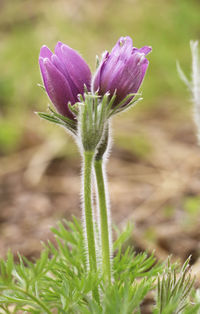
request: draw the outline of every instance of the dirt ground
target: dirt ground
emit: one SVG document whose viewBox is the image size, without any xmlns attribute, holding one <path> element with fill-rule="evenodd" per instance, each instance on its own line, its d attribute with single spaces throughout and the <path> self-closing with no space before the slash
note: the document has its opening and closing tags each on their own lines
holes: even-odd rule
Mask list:
<svg viewBox="0 0 200 314">
<path fill-rule="evenodd" d="M 132 239 L 133 245 L 139 250 L 155 251 L 156 256 L 161 260 L 165 260 L 170 253 L 174 259 L 180 258 L 182 262 L 191 254 L 194 272 L 198 271 L 200 266 L 199 254 L 200 250 L 200 215 L 196 212 L 188 212 L 185 208 L 186 199 L 194 199 L 200 197 L 200 149 L 196 143 L 195 130 L 191 121 L 180 123 L 159 120 L 154 118 L 145 123 L 135 122 L 130 117 L 124 126 L 124 120 L 117 120 L 114 124 L 114 133 L 116 137 L 121 131 L 132 134 L 142 127 L 143 132 L 151 139 L 153 149 L 150 155 L 140 159 L 132 152 L 114 143 L 110 158 L 107 164 L 108 184 L 111 197 L 111 210 L 113 222 L 122 229 L 129 220 L 135 224 Z M 59 151 L 67 143 L 60 140 L 50 138 L 45 142 L 27 148 L 15 154 L 0 158 L 0 256 L 4 258 L 9 247 L 15 254 L 19 252 L 30 258 L 37 257 L 41 249 L 41 242 L 51 238 L 50 226 L 55 226 L 57 221 L 63 218 L 70 219 L 71 215 L 81 216 L 80 195 L 80 160 L 78 152 L 74 150 L 74 154 L 66 159 Z"/>
</svg>

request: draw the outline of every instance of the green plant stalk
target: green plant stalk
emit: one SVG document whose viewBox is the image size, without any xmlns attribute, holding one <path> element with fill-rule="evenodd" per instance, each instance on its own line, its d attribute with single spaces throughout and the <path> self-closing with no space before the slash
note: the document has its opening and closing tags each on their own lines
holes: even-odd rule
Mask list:
<svg viewBox="0 0 200 314">
<path fill-rule="evenodd" d="M 92 204 L 92 196 L 91 185 L 92 169 L 94 154 L 94 152 L 90 151 L 85 151 L 84 154 L 84 167 L 83 180 L 84 180 L 83 184 L 84 208 L 84 216 L 86 233 L 85 238 L 86 236 L 86 241 L 88 256 L 90 271 L 95 272 L 97 271 L 97 267 L 96 252 L 95 246 L 94 225 L 93 219 Z M 99 301 L 99 296 L 97 288 L 93 293 L 93 297 L 95 298 L 98 303 Z"/>
<path fill-rule="evenodd" d="M 106 199 L 105 183 L 105 179 L 103 169 L 103 158 L 99 159 L 95 159 L 94 164 L 96 180 L 97 188 L 98 200 L 99 210 L 101 237 L 102 259 L 102 269 L 104 278 L 110 282 L 111 282 L 111 256 L 109 238 L 110 234 L 108 220 L 108 209 Z"/>
</svg>

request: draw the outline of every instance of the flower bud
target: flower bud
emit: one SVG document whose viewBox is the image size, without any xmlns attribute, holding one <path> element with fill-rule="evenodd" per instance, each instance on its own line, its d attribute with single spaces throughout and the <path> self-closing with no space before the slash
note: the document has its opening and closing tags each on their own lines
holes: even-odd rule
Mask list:
<svg viewBox="0 0 200 314">
<path fill-rule="evenodd" d="M 84 93 L 84 84 L 90 91 L 91 74 L 90 70 L 88 66 L 81 56 L 74 50 L 68 46 L 60 42 L 58 42 L 55 48 L 55 55 L 45 46 L 41 47 L 39 58 L 39 63 L 42 76 L 45 88 L 48 95 L 57 110 L 58 113 L 71 119 L 74 119 L 74 116 L 70 110 L 68 106 L 69 101 L 72 105 L 79 101 L 77 96 Z"/>
<path fill-rule="evenodd" d="M 127 95 L 133 93 L 137 93 L 138 90 L 142 82 L 148 66 L 148 60 L 144 57 L 152 50 L 151 47 L 145 46 L 142 48 L 138 49 L 132 46 L 132 39 L 129 37 L 121 37 L 113 48 L 110 54 L 107 50 L 103 55 L 101 62 L 94 77 L 92 87 L 93 91 L 98 91 L 99 95 L 103 96 L 107 92 L 109 92 L 111 97 L 116 90 L 116 98 L 113 106 L 115 106 L 121 102 Z"/>
</svg>

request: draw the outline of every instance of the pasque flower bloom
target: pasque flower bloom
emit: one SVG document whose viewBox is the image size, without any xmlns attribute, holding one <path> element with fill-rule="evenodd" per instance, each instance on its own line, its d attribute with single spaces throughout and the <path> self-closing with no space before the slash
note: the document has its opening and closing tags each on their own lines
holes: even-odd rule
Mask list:
<svg viewBox="0 0 200 314">
<path fill-rule="evenodd" d="M 75 119 L 68 107 L 68 102 L 71 102 L 72 105 L 78 101 L 77 95 L 84 93 L 84 84 L 90 91 L 91 74 L 90 70 L 88 66 L 81 56 L 74 50 L 68 46 L 60 42 L 58 42 L 55 48 L 55 55 L 50 51 L 48 47 L 44 46 L 41 48 L 39 58 L 39 63 L 44 85 L 48 95 L 55 107 L 58 112 L 59 113 L 71 119 Z"/>
<path fill-rule="evenodd" d="M 116 99 L 113 105 L 116 105 L 125 98 L 128 94 L 137 92 L 142 82 L 148 66 L 148 60 L 144 57 L 152 50 L 151 47 L 145 46 L 139 49 L 133 47 L 132 43 L 132 39 L 129 37 L 121 37 L 117 42 L 110 53 L 106 51 L 102 56 L 102 60 L 97 70 L 93 80 L 92 88 L 94 91 L 98 91 L 99 94 L 103 96 L 106 92 L 110 92 L 111 96 L 112 96 L 116 89 Z"/>
</svg>

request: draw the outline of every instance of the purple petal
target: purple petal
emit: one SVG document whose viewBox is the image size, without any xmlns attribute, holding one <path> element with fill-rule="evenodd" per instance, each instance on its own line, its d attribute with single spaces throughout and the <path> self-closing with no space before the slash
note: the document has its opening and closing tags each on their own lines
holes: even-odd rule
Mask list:
<svg viewBox="0 0 200 314">
<path fill-rule="evenodd" d="M 148 46 L 143 46 L 145 47 L 140 48 L 139 51 L 140 52 L 145 54 L 146 55 L 152 51 L 152 47 Z"/>
<path fill-rule="evenodd" d="M 65 77 L 68 82 L 69 85 L 71 89 L 71 91 L 73 95 L 76 100 L 77 102 L 78 100 L 77 95 L 81 93 L 80 92 L 77 87 L 74 83 L 69 75 L 69 74 L 64 63 L 59 59 L 57 55 L 52 55 L 51 60 L 52 62 L 56 67 Z"/>
<path fill-rule="evenodd" d="M 117 42 L 115 46 L 113 48 L 110 54 L 113 55 L 119 56 L 121 58 L 122 56 L 122 58 L 131 52 L 132 46 L 132 39 L 128 36 L 126 37 L 120 37 L 120 38 Z"/>
<path fill-rule="evenodd" d="M 64 65 L 63 64 L 57 56 L 58 55 L 53 54 L 51 57 L 51 60 L 52 62 L 60 72 L 64 75 L 67 80 L 69 79 L 69 76 L 66 70 Z"/>
<path fill-rule="evenodd" d="M 124 68 L 123 74 L 121 80 L 119 81 L 119 85 L 122 90 L 126 91 L 126 94 L 131 93 L 137 93 L 138 90 L 141 84 L 147 69 L 149 61 L 144 57 L 144 54 L 138 53 L 136 54 L 131 56 Z"/>
<path fill-rule="evenodd" d="M 123 99 L 130 93 L 137 93 L 138 89 L 139 89 L 142 82 L 148 66 L 148 61 L 145 57 L 145 54 L 151 51 L 151 48 L 146 46 L 140 49 L 132 47 L 132 40 L 129 37 L 125 38 L 121 38 L 117 43 L 110 54 L 106 55 L 108 57 L 103 59 L 97 71 L 94 81 L 94 86 L 95 90 L 99 89 L 99 94 L 102 95 L 109 91 L 112 95 L 117 88 L 117 96 L 114 105 L 118 103 Z"/>
<path fill-rule="evenodd" d="M 118 87 L 120 78 L 121 78 L 122 72 L 124 69 L 124 62 L 117 58 L 111 57 L 113 58 L 110 57 L 105 67 L 104 71 L 102 71 L 101 82 L 101 89 L 105 91 L 106 92 L 107 91 L 114 92 L 114 90 Z"/>
<path fill-rule="evenodd" d="M 43 45 L 40 51 L 40 55 L 39 56 L 43 58 L 47 58 L 50 59 L 52 55 L 53 55 L 51 51 L 48 47 L 44 45 L 44 47 Z"/>
<path fill-rule="evenodd" d="M 39 61 L 42 76 L 44 83 L 45 88 L 49 97 L 59 113 L 72 119 L 74 119 L 73 115 L 69 109 L 67 105 L 69 101 L 73 104 L 75 103 L 75 100 L 71 92 L 70 86 L 69 85 L 63 74 L 52 64 L 48 58 L 41 58 L 40 56 Z"/>
<path fill-rule="evenodd" d="M 90 90 L 91 78 L 91 73 L 89 68 L 87 64 L 79 54 L 74 50 L 68 46 L 63 44 L 60 42 L 56 45 L 55 49 L 55 53 L 57 56 L 61 61 L 65 67 L 65 70 L 68 74 L 70 78 L 72 83 L 73 83 L 71 87 L 73 89 L 77 89 L 74 91 L 77 95 L 77 90 L 79 94 L 84 92 L 84 84 L 86 85 L 89 90 Z M 69 83 L 71 86 L 70 82 Z"/>
<path fill-rule="evenodd" d="M 137 75 L 136 74 L 135 79 L 132 84 L 128 90 L 128 93 L 137 93 L 137 92 L 141 86 L 142 83 L 147 69 L 148 67 L 149 61 L 146 59 L 145 59 L 142 65 L 141 65 Z"/>
</svg>

